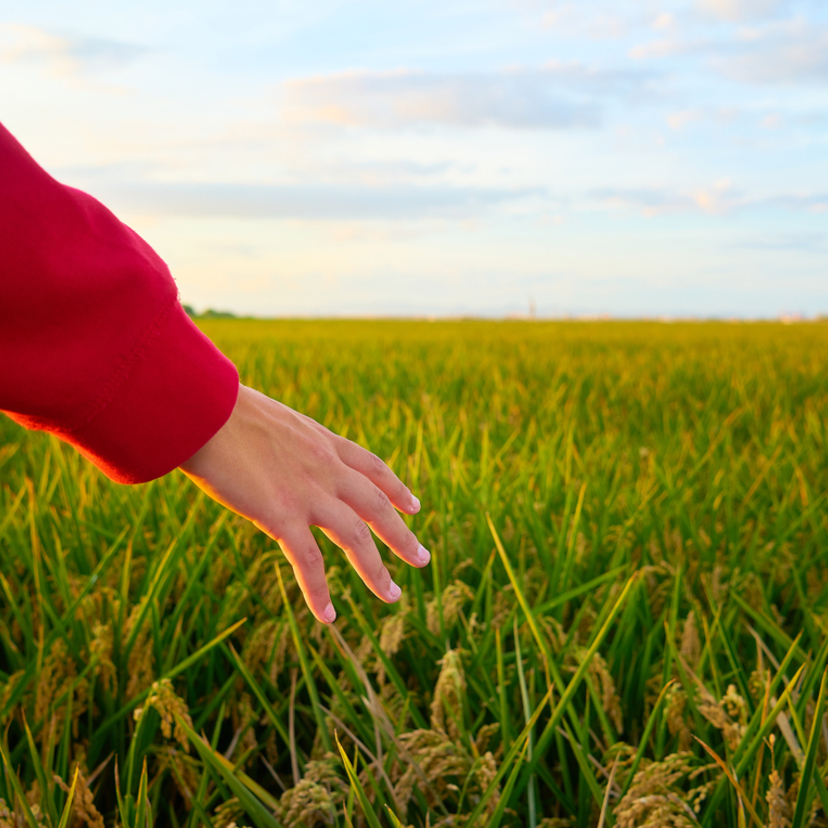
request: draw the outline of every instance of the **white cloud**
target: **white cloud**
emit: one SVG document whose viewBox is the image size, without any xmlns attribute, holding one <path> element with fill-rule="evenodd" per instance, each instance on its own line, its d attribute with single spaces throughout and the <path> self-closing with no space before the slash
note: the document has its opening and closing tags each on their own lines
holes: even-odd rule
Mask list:
<svg viewBox="0 0 828 828">
<path fill-rule="evenodd" d="M 798 17 L 753 28 L 740 30 L 736 44 L 729 50 L 711 60 L 712 66 L 727 77 L 746 83 L 758 84 L 828 82 L 828 26 L 817 24 L 802 17 Z"/>
<path fill-rule="evenodd" d="M 730 191 L 730 182 L 726 180 L 719 180 L 712 185 L 691 191 L 678 191 L 667 188 L 607 188 L 594 191 L 591 196 L 604 207 L 612 209 L 638 209 L 642 215 L 649 217 L 682 213 L 698 213 L 719 214 L 726 213 L 745 204 L 744 195 Z"/>
<path fill-rule="evenodd" d="M 669 127 L 675 131 L 679 131 L 687 124 L 699 120 L 703 117 L 704 113 L 699 110 L 682 110 L 667 115 L 666 119 Z"/>
<path fill-rule="evenodd" d="M 697 6 L 703 11 L 725 20 L 736 21 L 758 19 L 772 15 L 788 4 L 786 0 L 698 0 Z"/>
<path fill-rule="evenodd" d="M 675 16 L 666 12 L 661 12 L 656 16 L 651 25 L 653 29 L 672 29 L 675 24 Z"/>
<path fill-rule="evenodd" d="M 685 213 L 727 214 L 738 210 L 767 207 L 816 214 L 828 212 L 828 192 L 781 193 L 776 195 L 751 196 L 733 187 L 730 178 L 720 178 L 709 185 L 694 189 L 680 190 L 667 187 L 641 188 L 605 188 L 593 191 L 590 196 L 604 208 L 638 210 L 646 217 Z"/>
<path fill-rule="evenodd" d="M 813 232 L 790 232 L 786 233 L 775 233 L 762 236 L 757 236 L 732 244 L 733 247 L 738 248 L 779 251 L 783 252 L 802 251 L 825 252 L 828 248 L 828 234 Z"/>
<path fill-rule="evenodd" d="M 703 50 L 709 47 L 709 41 L 689 41 L 677 36 L 653 40 L 647 43 L 634 46 L 629 50 L 628 54 L 632 59 L 640 60 L 651 58 L 669 57 Z"/>
<path fill-rule="evenodd" d="M 615 40 L 627 37 L 634 28 L 650 21 L 653 17 L 652 13 L 635 5 L 631 8 L 617 8 L 618 4 L 585 0 L 578 0 L 578 2 L 558 2 L 542 11 L 540 18 L 540 26 L 557 34 L 575 38 L 584 37 L 593 40 Z M 658 16 L 666 21 L 670 14 Z M 533 24 L 537 18 L 532 15 Z M 549 4 L 543 3 L 544 7 Z"/>
<path fill-rule="evenodd" d="M 551 63 L 539 69 L 520 69 L 490 73 L 431 73 L 404 69 L 380 72 L 354 71 L 292 80 L 284 84 L 284 114 L 290 122 L 321 122 L 385 128 L 427 123 L 469 127 L 496 126 L 515 128 L 586 128 L 599 126 L 603 109 L 596 97 L 639 93 L 651 76 L 643 72 L 592 70 L 580 64 Z"/>
<path fill-rule="evenodd" d="M 90 191 L 118 210 L 139 214 L 200 217 L 328 220 L 406 220 L 432 216 L 456 220 L 478 215 L 490 207 L 528 198 L 545 197 L 546 191 L 540 188 L 504 189 L 438 186 L 428 187 L 401 185 L 390 187 L 270 184 L 261 185 L 200 182 L 150 182 L 112 181 L 98 184 Z"/>
<path fill-rule="evenodd" d="M 705 37 L 690 38 L 677 34 L 636 45 L 629 50 L 628 55 L 637 60 L 683 56 L 702 58 L 717 74 L 742 83 L 761 84 L 825 83 L 828 79 L 828 26 L 801 16 L 732 28 L 724 39 Z"/>
<path fill-rule="evenodd" d="M 786 208 L 790 210 L 803 211 L 814 214 L 821 214 L 828 213 L 828 191 L 821 193 L 806 193 L 784 194 L 770 198 L 764 202 L 770 206 Z"/>
<path fill-rule="evenodd" d="M 62 35 L 34 26 L 19 24 L 0 24 L 0 63 L 37 65 L 58 76 L 74 75 L 87 72 L 104 71 L 123 66 L 151 51 L 144 47 L 107 39 Z"/>
</svg>

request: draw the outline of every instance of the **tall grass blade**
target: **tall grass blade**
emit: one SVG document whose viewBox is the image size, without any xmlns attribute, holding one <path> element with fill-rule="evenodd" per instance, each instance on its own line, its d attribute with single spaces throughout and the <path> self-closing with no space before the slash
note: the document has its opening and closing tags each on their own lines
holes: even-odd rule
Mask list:
<svg viewBox="0 0 828 828">
<path fill-rule="evenodd" d="M 810 803 L 810 785 L 814 775 L 814 770 L 819 742 L 823 727 L 826 701 L 826 681 L 828 681 L 828 670 L 824 670 L 823 674 L 805 759 L 800 778 L 800 784 L 791 828 L 801 828 Z"/>
<path fill-rule="evenodd" d="M 74 803 L 74 798 L 78 777 L 79 769 L 77 766 L 76 768 L 71 786 L 59 821 L 57 824 L 57 828 L 67 828 L 68 823 L 72 812 L 72 807 Z"/>
<path fill-rule="evenodd" d="M 351 786 L 354 791 L 362 809 L 365 818 L 370 828 L 382 828 L 381 824 L 359 779 L 355 768 L 341 744 L 337 732 L 335 731 L 335 738 L 337 746 Z"/>
</svg>

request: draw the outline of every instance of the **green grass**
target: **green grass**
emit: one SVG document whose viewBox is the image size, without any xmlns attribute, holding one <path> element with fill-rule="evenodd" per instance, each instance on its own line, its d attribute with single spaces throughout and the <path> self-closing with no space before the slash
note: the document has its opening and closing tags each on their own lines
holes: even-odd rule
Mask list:
<svg viewBox="0 0 828 828">
<path fill-rule="evenodd" d="M 18 825 L 63 826 L 73 783 L 75 824 L 137 826 L 456 826 L 739 825 L 826 824 L 828 757 L 825 678 L 828 659 L 828 325 L 581 323 L 272 322 L 210 319 L 199 324 L 240 367 L 241 379 L 382 455 L 422 500 L 422 512 L 409 521 L 434 557 L 425 572 L 389 562 L 404 597 L 393 607 L 376 600 L 321 533 L 338 619 L 332 629 L 314 622 L 276 545 L 202 495 L 178 472 L 141 487 L 116 486 L 60 442 L 0 419 L 0 795 Z"/>
</svg>

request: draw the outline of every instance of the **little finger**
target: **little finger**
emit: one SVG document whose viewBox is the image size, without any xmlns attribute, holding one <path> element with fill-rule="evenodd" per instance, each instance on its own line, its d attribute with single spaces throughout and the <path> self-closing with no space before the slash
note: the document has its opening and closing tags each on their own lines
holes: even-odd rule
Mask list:
<svg viewBox="0 0 828 828">
<path fill-rule="evenodd" d="M 298 583 L 302 591 L 308 606 L 316 618 L 324 623 L 330 623 L 335 619 L 336 613 L 333 607 L 325 574 L 324 559 L 316 541 L 308 527 L 300 525 L 292 528 L 290 532 L 277 539 L 281 549 L 292 566 Z"/>
</svg>

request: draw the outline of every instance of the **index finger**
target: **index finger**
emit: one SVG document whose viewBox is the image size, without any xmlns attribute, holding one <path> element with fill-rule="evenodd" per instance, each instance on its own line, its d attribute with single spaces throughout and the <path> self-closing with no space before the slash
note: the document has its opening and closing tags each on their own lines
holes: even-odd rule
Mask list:
<svg viewBox="0 0 828 828">
<path fill-rule="evenodd" d="M 420 502 L 385 463 L 375 454 L 342 437 L 337 436 L 334 442 L 335 450 L 342 461 L 356 471 L 362 474 L 387 495 L 390 500 L 397 509 L 408 514 L 416 514 L 420 508 Z"/>
</svg>

